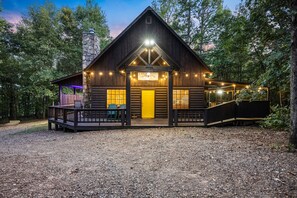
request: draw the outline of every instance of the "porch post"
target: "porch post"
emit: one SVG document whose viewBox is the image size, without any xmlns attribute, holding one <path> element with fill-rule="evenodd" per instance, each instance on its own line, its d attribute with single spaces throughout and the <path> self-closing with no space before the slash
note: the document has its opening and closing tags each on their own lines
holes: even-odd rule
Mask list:
<svg viewBox="0 0 297 198">
<path fill-rule="evenodd" d="M 130 94 L 131 90 L 130 92 L 131 87 L 130 76 L 130 71 L 126 71 L 126 123 L 127 121 L 126 125 L 129 126 L 131 126 L 131 111 Z"/>
<path fill-rule="evenodd" d="M 62 105 L 62 98 L 61 98 L 63 93 L 62 92 L 62 87 L 63 86 L 59 85 L 59 91 L 58 95 L 59 99 L 59 104 L 57 105 Z"/>
<path fill-rule="evenodd" d="M 168 126 L 173 126 L 173 78 L 172 71 L 169 71 L 168 74 Z"/>
</svg>

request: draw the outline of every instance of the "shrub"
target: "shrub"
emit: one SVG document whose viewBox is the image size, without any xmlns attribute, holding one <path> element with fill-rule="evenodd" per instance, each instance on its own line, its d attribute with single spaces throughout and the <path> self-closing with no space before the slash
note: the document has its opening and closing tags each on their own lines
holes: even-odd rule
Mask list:
<svg viewBox="0 0 297 198">
<path fill-rule="evenodd" d="M 289 130 L 290 124 L 290 111 L 289 107 L 281 107 L 277 105 L 271 107 L 271 114 L 266 117 L 261 124 L 264 128 L 268 128 L 280 130 Z"/>
</svg>

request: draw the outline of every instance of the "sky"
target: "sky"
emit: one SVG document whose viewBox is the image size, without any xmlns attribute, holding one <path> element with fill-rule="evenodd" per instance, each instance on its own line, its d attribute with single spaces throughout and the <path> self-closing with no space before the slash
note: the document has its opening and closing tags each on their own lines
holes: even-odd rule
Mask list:
<svg viewBox="0 0 297 198">
<path fill-rule="evenodd" d="M 106 16 L 108 25 L 110 29 L 112 37 L 115 37 L 131 23 L 147 6 L 151 5 L 152 0 L 95 0 L 96 3 L 101 7 L 104 12 Z M 27 12 L 27 8 L 32 5 L 39 5 L 43 4 L 46 0 L 0 0 L 2 3 L 2 7 L 3 11 L 0 15 L 1 16 L 11 23 L 15 24 L 20 21 L 22 16 L 25 16 Z M 51 0 L 58 8 L 63 6 L 67 6 L 73 8 L 79 5 L 84 5 L 86 0 Z M 224 6 L 234 11 L 236 7 L 242 0 L 224 0 Z"/>
</svg>

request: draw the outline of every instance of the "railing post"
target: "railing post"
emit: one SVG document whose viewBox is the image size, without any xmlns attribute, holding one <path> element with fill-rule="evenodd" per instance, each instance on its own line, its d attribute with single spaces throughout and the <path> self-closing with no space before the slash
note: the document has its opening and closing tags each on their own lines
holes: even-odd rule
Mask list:
<svg viewBox="0 0 297 198">
<path fill-rule="evenodd" d="M 175 126 L 178 126 L 178 111 L 176 108 L 174 111 L 174 120 Z"/>
<path fill-rule="evenodd" d="M 207 120 L 208 116 L 208 109 L 205 109 L 204 112 L 204 117 L 203 115 L 204 122 L 204 126 L 207 126 L 208 122 L 208 118 Z"/>
<path fill-rule="evenodd" d="M 78 110 L 76 109 L 74 109 L 74 132 L 77 132 L 78 118 Z"/>
<path fill-rule="evenodd" d="M 125 109 L 121 109 L 121 125 L 124 126 L 125 122 Z"/>
<path fill-rule="evenodd" d="M 67 119 L 67 112 L 63 107 L 63 123 L 66 123 Z"/>
</svg>

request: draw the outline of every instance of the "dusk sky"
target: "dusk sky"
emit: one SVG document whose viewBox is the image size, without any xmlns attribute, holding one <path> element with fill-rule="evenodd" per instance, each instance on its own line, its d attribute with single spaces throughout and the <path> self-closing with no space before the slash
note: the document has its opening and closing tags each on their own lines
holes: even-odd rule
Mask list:
<svg viewBox="0 0 297 198">
<path fill-rule="evenodd" d="M 147 6 L 151 5 L 152 0 L 95 0 L 98 4 L 106 14 L 107 21 L 111 31 L 111 35 L 114 37 L 118 35 L 121 31 L 131 23 L 133 19 L 137 17 Z M 3 11 L 0 15 L 10 22 L 12 23 L 16 23 L 20 20 L 22 16 L 26 15 L 28 6 L 36 4 L 38 5 L 43 4 L 46 0 L 2 0 L 2 5 Z M 66 6 L 74 8 L 78 5 L 84 5 L 86 0 L 50 0 L 58 7 Z M 242 0 L 224 0 L 224 6 L 234 11 L 236 7 Z"/>
</svg>

